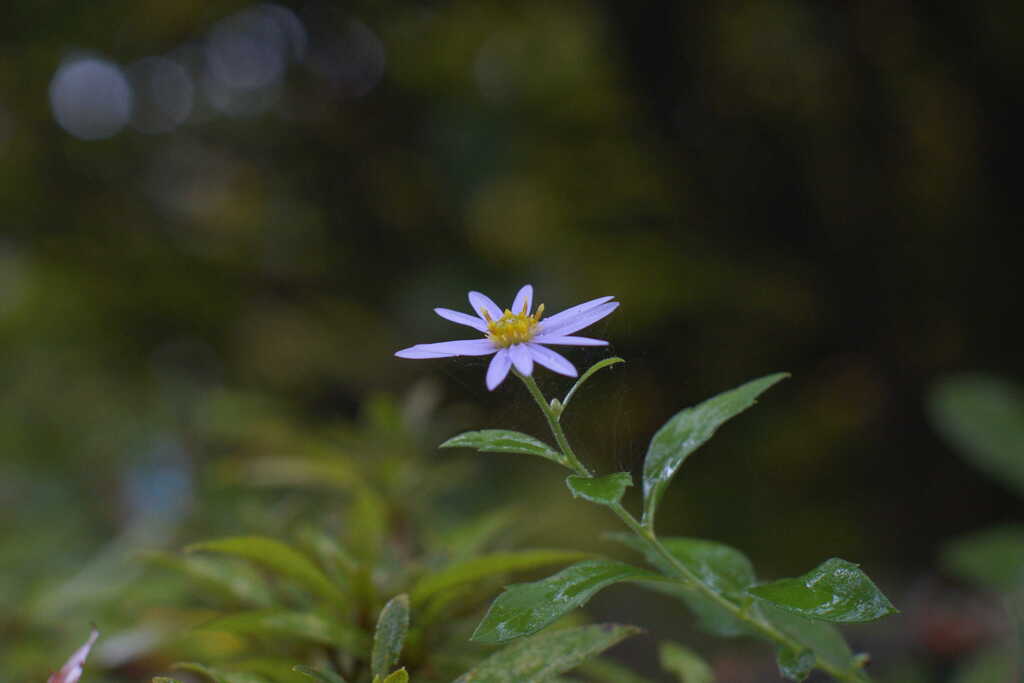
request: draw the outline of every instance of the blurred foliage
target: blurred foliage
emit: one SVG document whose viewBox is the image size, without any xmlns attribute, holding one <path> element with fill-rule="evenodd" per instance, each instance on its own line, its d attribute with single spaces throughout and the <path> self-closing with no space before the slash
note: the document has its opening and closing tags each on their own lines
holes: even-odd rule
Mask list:
<svg viewBox="0 0 1024 683">
<path fill-rule="evenodd" d="M 611 293 L 624 303 L 604 334 L 630 363 L 602 381 L 606 398 L 578 401 L 592 428 L 581 448 L 621 470 L 637 466 L 647 436 L 682 402 L 776 367 L 794 372 L 788 392 L 693 463 L 685 490 L 661 516 L 671 533 L 717 537 L 745 549 L 772 574 L 800 572 L 824 553 L 862 558 L 901 576 L 921 572 L 941 539 L 1015 515 L 1019 501 L 957 460 L 922 419 L 919 398 L 935 376 L 968 366 L 1024 376 L 1015 317 L 1023 234 L 1017 227 L 1022 9 L 1011 0 L 953 4 L 823 3 L 806 0 L 664 3 L 540 2 L 291 2 L 306 41 L 252 112 L 208 86 L 206 46 L 231 17 L 254 7 L 240 0 L 69 3 L 10 0 L 0 27 L 0 497 L 0 646 L 7 671 L 46 671 L 58 642 L 69 652 L 80 643 L 89 622 L 120 623 L 155 593 L 183 595 L 182 582 L 165 576 L 137 594 L 127 589 L 141 565 L 123 561 L 141 550 L 259 527 L 249 494 L 224 496 L 199 472 L 222 451 L 204 429 L 224 393 L 275 397 L 275 411 L 316 427 L 353 416 L 366 394 L 410 385 L 410 376 L 440 375 L 460 427 L 475 427 L 497 414 L 532 425 L 526 411 L 484 391 L 476 360 L 440 365 L 395 362 L 392 350 L 447 330 L 429 309 L 456 306 L 470 287 L 500 294 L 532 280 L 550 307 Z M 79 140 L 56 121 L 49 90 L 63 63 L 91 55 L 132 71 L 144 57 L 167 56 L 192 79 L 195 105 L 181 125 L 153 134 L 140 118 L 105 140 Z M 496 500 L 530 473 L 490 462 L 470 501 Z M 566 528 L 588 529 L 577 504 L 561 513 Z M 740 666 L 723 650 L 719 667 Z"/>
<path fill-rule="evenodd" d="M 20 636 L 3 643 L 6 670 L 16 678 L 38 676 L 56 664 L 44 630 L 53 614 L 94 616 L 107 629 L 91 661 L 90 681 L 119 680 L 180 668 L 175 662 L 202 661 L 210 666 L 182 664 L 187 670 L 220 679 L 296 683 L 305 678 L 291 669 L 298 664 L 341 671 L 348 681 L 370 681 L 370 674 L 387 676 L 399 659 L 417 681 L 450 681 L 488 655 L 490 649 L 471 644 L 468 637 L 488 601 L 509 574 L 579 560 L 585 553 L 569 550 L 517 549 L 510 547 L 531 534 L 531 526 L 514 507 L 496 507 L 470 516 L 454 515 L 443 502 L 479 475 L 465 460 L 426 458 L 419 445 L 426 427 L 443 425 L 446 418 L 433 412 L 429 389 L 421 387 L 401 405 L 382 396 L 368 402 L 360 421 L 316 431 L 288 419 L 268 405 L 240 395 L 222 395 L 209 408 L 203 438 L 232 453 L 213 466 L 214 480 L 203 507 L 233 510 L 237 518 L 223 523 L 247 534 L 190 543 L 184 554 L 140 549 L 118 553 L 100 569 L 89 567 L 70 583 L 53 589 L 44 580 L 40 599 L 4 616 L 5 630 Z M 178 530 L 180 536 L 214 524 L 202 513 Z M 591 656 L 629 634 L 625 632 L 599 647 L 580 635 Z M 404 615 L 402 628 L 384 626 L 384 619 L 397 611 Z M 108 668 L 107 680 L 95 671 Z"/>
<path fill-rule="evenodd" d="M 1024 392 L 1014 383 L 998 377 L 980 374 L 963 374 L 944 378 L 936 384 L 930 396 L 929 407 L 935 426 L 969 462 L 1019 495 L 1024 494 Z M 944 547 L 942 560 L 946 570 L 983 589 L 1001 594 L 1017 637 L 1006 635 L 1007 642 L 978 652 L 961 667 L 954 679 L 955 683 L 999 683 L 1018 679 L 1024 660 L 1021 644 L 1024 640 L 1024 524 L 1019 523 L 985 529 L 953 540 Z"/>
<path fill-rule="evenodd" d="M 1017 496 L 1024 496 L 1024 390 L 1008 380 L 986 375 L 960 375 L 943 379 L 932 391 L 930 406 L 934 424 L 955 448 L 976 467 L 997 481 L 1012 489 Z"/>
</svg>

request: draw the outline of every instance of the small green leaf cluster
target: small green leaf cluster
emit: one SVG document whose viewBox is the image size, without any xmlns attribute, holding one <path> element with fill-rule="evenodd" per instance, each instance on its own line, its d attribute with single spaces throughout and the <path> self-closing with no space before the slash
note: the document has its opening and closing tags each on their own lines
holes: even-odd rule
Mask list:
<svg viewBox="0 0 1024 683">
<path fill-rule="evenodd" d="M 457 677 L 465 681 L 536 680 L 568 670 L 635 632 L 631 627 L 566 629 L 495 652 L 469 641 L 469 635 L 494 594 L 510 575 L 578 562 L 587 556 L 576 550 L 509 547 L 514 514 L 506 508 L 472 520 L 451 521 L 439 516 L 437 498 L 464 482 L 472 470 L 431 461 L 428 468 L 445 476 L 433 481 L 424 461 L 402 437 L 404 423 L 390 404 L 377 402 L 364 432 L 332 432 L 332 445 L 306 443 L 287 456 L 261 454 L 238 457 L 220 469 L 233 479 L 270 488 L 278 501 L 298 499 L 305 512 L 290 528 L 203 540 L 187 545 L 182 553 L 148 553 L 149 562 L 184 576 L 202 588 L 203 606 L 191 609 L 193 627 L 175 650 L 182 661 L 170 666 L 217 683 L 301 683 L 311 678 L 322 683 L 449 683 Z"/>
<path fill-rule="evenodd" d="M 707 631 L 720 636 L 748 635 L 774 644 L 780 672 L 789 679 L 801 681 L 817 668 L 842 681 L 866 681 L 865 656 L 854 654 L 833 624 L 872 621 L 898 611 L 857 564 L 833 557 L 800 577 L 760 582 L 749 559 L 741 551 L 713 541 L 690 538 L 659 538 L 655 531 L 656 512 L 672 480 L 688 457 L 709 440 L 724 423 L 752 406 L 760 395 L 787 375 L 777 374 L 755 380 L 679 412 L 654 434 L 644 460 L 642 515 L 638 520 L 621 503 L 633 480 L 626 471 L 595 477 L 572 449 L 559 422 L 572 396 L 597 370 L 622 360 L 608 359 L 584 374 L 563 401 L 546 401 L 532 377 L 519 375 L 546 418 L 558 447 L 550 446 L 528 435 L 502 430 L 481 430 L 460 435 L 446 441 L 441 447 L 470 447 L 482 451 L 538 455 L 572 470 L 565 483 L 574 497 L 611 509 L 631 532 L 612 535 L 642 554 L 650 569 L 600 557 L 582 560 L 542 580 L 507 586 L 472 634 L 476 642 L 498 644 L 539 633 L 611 585 L 627 582 L 671 596 L 687 607 Z M 662 644 L 662 664 L 684 681 L 711 681 L 711 672 L 698 656 L 675 644 Z"/>
</svg>

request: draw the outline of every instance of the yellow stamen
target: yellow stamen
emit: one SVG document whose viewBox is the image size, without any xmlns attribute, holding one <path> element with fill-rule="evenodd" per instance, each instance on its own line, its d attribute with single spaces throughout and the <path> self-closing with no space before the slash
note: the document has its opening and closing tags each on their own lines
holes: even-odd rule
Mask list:
<svg viewBox="0 0 1024 683">
<path fill-rule="evenodd" d="M 516 344 L 530 341 L 533 337 L 544 309 L 543 303 L 538 307 L 535 314 L 529 316 L 527 304 L 524 304 L 522 313 L 514 313 L 507 308 L 499 319 L 493 320 L 486 311 L 480 311 L 488 326 L 487 338 L 496 345 L 503 348 Z"/>
</svg>

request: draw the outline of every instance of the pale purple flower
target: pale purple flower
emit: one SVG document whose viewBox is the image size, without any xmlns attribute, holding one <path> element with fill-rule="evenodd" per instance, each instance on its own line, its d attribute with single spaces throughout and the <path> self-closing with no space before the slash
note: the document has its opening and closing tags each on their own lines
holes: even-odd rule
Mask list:
<svg viewBox="0 0 1024 683">
<path fill-rule="evenodd" d="M 48 683 L 77 683 L 82 675 L 84 664 L 92 647 L 100 633 L 94 627 L 88 641 L 72 654 L 60 670 L 49 677 Z"/>
<path fill-rule="evenodd" d="M 478 292 L 469 292 L 468 298 L 476 316 L 444 308 L 433 309 L 441 317 L 484 333 L 482 338 L 416 345 L 399 351 L 394 355 L 402 358 L 421 359 L 460 356 L 484 356 L 494 354 L 486 375 L 486 387 L 492 391 L 505 379 L 512 367 L 527 376 L 532 374 L 535 363 L 572 378 L 578 374 L 575 368 L 565 357 L 543 345 L 599 346 L 609 343 L 601 340 L 570 335 L 606 317 L 620 305 L 610 296 L 601 297 L 578 305 L 542 320 L 543 303 L 532 313 L 533 287 L 526 285 L 519 290 L 511 307 L 503 311 L 488 297 Z"/>
</svg>

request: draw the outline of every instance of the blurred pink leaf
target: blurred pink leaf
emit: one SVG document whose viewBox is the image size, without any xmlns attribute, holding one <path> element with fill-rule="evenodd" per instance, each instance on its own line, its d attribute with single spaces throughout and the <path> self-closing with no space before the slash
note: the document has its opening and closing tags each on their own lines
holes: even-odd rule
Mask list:
<svg viewBox="0 0 1024 683">
<path fill-rule="evenodd" d="M 84 645 L 75 652 L 71 656 L 60 670 L 50 676 L 47 683 L 77 683 L 80 679 L 85 661 L 88 656 L 91 649 L 99 634 L 98 630 L 94 628 L 89 638 Z"/>
</svg>

